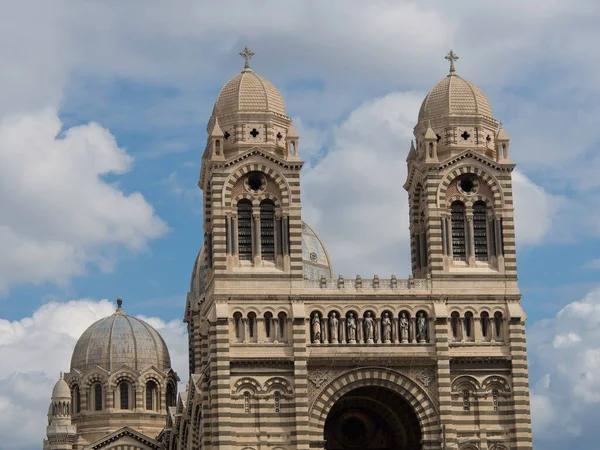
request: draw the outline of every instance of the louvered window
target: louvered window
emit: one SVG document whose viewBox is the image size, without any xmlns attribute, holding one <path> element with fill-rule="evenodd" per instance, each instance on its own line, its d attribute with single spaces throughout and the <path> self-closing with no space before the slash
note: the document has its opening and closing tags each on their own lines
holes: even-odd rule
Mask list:
<svg viewBox="0 0 600 450">
<path fill-rule="evenodd" d="M 251 261 L 252 259 L 252 206 L 249 200 L 241 200 L 238 204 L 238 245 L 239 259 Z"/>
<path fill-rule="evenodd" d="M 272 202 L 267 200 L 262 202 L 260 206 L 260 219 L 261 255 L 263 260 L 271 261 L 275 261 L 275 208 Z"/>
<path fill-rule="evenodd" d="M 453 258 L 456 260 L 466 260 L 465 235 L 465 205 L 461 202 L 454 202 L 451 206 L 452 237 Z"/>
<path fill-rule="evenodd" d="M 488 261 L 487 229 L 486 206 L 484 202 L 476 202 L 473 206 L 473 223 L 474 239 L 475 259 L 479 261 Z"/>
</svg>

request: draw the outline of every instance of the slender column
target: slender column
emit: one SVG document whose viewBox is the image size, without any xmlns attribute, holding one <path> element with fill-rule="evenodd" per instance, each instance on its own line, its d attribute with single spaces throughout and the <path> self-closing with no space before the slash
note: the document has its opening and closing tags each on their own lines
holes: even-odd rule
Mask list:
<svg viewBox="0 0 600 450">
<path fill-rule="evenodd" d="M 289 218 L 287 217 L 283 217 L 282 220 L 283 225 L 282 240 L 282 244 L 283 254 L 285 255 L 289 255 Z"/>
<path fill-rule="evenodd" d="M 467 258 L 468 263 L 473 266 L 476 264 L 475 255 L 474 239 L 473 216 L 470 212 L 467 216 L 467 234 L 466 238 Z"/>
<path fill-rule="evenodd" d="M 343 343 L 347 343 L 346 334 L 346 317 L 340 317 L 340 323 L 339 338 L 339 342 L 343 344 Z"/>
<path fill-rule="evenodd" d="M 442 217 L 441 220 L 442 241 L 442 251 L 443 255 L 447 255 L 447 238 L 448 240 L 446 226 L 446 221 L 445 217 Z"/>
<path fill-rule="evenodd" d="M 449 257 L 452 258 L 453 254 L 453 244 L 452 235 L 451 218 L 447 217 L 445 221 L 445 224 L 447 232 L 448 238 L 447 242 L 448 248 L 447 252 Z"/>
<path fill-rule="evenodd" d="M 273 340 L 274 342 L 278 342 L 280 341 L 279 330 L 279 319 L 278 317 L 274 317 L 273 320 L 273 328 L 272 332 Z"/>
<path fill-rule="evenodd" d="M 489 330 L 489 334 L 490 338 L 489 341 L 491 342 L 495 342 L 496 338 L 496 325 L 493 316 L 488 319 L 489 326 L 488 324 Z"/>
<path fill-rule="evenodd" d="M 374 342 L 377 343 L 382 343 L 383 341 L 381 325 L 381 318 L 376 316 L 375 320 L 374 333 Z"/>
<path fill-rule="evenodd" d="M 473 319 L 474 337 L 475 342 L 480 342 L 483 340 L 483 336 L 481 322 L 482 319 L 479 317 L 475 317 L 474 315 Z"/>
<path fill-rule="evenodd" d="M 459 333 L 460 335 L 458 340 L 462 341 L 460 342 L 465 342 L 466 340 L 466 334 L 465 319 L 464 317 L 460 317 L 459 320 Z"/>
<path fill-rule="evenodd" d="M 329 330 L 328 317 L 324 316 L 322 320 L 322 332 L 323 342 L 325 343 L 329 343 Z"/>
<path fill-rule="evenodd" d="M 244 335 L 243 342 L 246 343 L 250 342 L 249 327 L 249 322 L 248 318 L 243 317 L 242 320 Z"/>
<path fill-rule="evenodd" d="M 357 328 L 356 332 L 357 336 L 357 343 L 361 343 L 365 342 L 363 338 L 364 331 L 363 328 L 363 318 L 361 317 L 362 318 L 357 318 Z"/>
<path fill-rule="evenodd" d="M 409 321 L 410 325 L 409 326 L 409 341 L 412 343 L 416 343 L 416 321 L 415 317 L 411 317 Z"/>
<path fill-rule="evenodd" d="M 235 216 L 231 218 L 231 223 L 232 245 L 232 255 L 235 257 L 239 256 L 238 255 L 238 225 L 237 216 L 236 218 Z"/>
<path fill-rule="evenodd" d="M 231 219 L 228 215 L 226 218 L 226 255 L 228 256 L 231 254 L 232 246 L 231 223 Z"/>
<path fill-rule="evenodd" d="M 253 247 L 253 260 L 255 265 L 260 265 L 261 261 L 261 239 L 260 232 L 261 234 L 260 223 L 260 213 L 255 211 L 253 213 L 252 230 L 253 244 L 252 249 Z"/>
<path fill-rule="evenodd" d="M 392 343 L 399 343 L 399 331 L 398 326 L 399 328 L 398 322 L 398 318 L 396 317 L 392 317 Z"/>
</svg>

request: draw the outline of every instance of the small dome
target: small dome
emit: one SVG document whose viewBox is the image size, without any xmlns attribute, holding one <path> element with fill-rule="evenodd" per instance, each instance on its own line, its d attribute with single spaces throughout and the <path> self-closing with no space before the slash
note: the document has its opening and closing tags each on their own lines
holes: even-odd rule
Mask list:
<svg viewBox="0 0 600 450">
<path fill-rule="evenodd" d="M 68 385 L 61 375 L 61 378 L 57 382 L 54 387 L 52 393 L 52 399 L 55 400 L 62 399 L 66 399 L 71 400 L 71 393 L 70 389 Z"/>
<path fill-rule="evenodd" d="M 482 115 L 493 119 L 492 109 L 488 99 L 482 91 L 472 83 L 453 73 L 452 73 L 437 83 L 425 98 L 421 106 L 418 118 L 419 122 L 426 120 L 450 116 L 450 115 L 465 116 Z"/>
<path fill-rule="evenodd" d="M 92 324 L 82 335 L 75 346 L 71 361 L 71 370 L 76 369 L 84 371 L 91 366 L 96 365 L 110 371 L 125 365 L 137 370 L 142 370 L 153 365 L 159 370 L 165 370 L 171 367 L 170 358 L 167 346 L 158 332 L 146 322 L 126 314 L 122 310 L 119 302 L 119 307 L 115 313 Z"/>
<path fill-rule="evenodd" d="M 213 109 L 213 116 L 219 116 L 236 112 L 269 112 L 281 115 L 286 116 L 285 105 L 281 95 L 272 83 L 255 73 L 251 69 L 247 68 L 227 82 L 221 90 L 218 96 Z"/>
</svg>

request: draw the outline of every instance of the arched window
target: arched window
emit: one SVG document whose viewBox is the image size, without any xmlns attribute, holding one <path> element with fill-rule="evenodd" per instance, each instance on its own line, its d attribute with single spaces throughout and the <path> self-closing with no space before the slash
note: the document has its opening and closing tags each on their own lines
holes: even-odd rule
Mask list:
<svg viewBox="0 0 600 450">
<path fill-rule="evenodd" d="M 274 394 L 275 411 L 276 413 L 280 413 L 281 403 L 281 395 L 279 391 L 275 391 Z"/>
<path fill-rule="evenodd" d="M 236 338 L 238 341 L 243 340 L 242 327 L 242 315 L 240 312 L 236 312 L 233 317 L 234 317 L 235 334 Z"/>
<path fill-rule="evenodd" d="M 470 409 L 469 391 L 466 389 L 464 390 L 463 391 L 463 410 L 465 411 L 469 411 Z"/>
<path fill-rule="evenodd" d="M 478 201 L 473 206 L 473 225 L 474 239 L 475 259 L 479 261 L 488 261 L 487 231 L 487 227 L 486 206 L 484 202 Z"/>
<path fill-rule="evenodd" d="M 466 261 L 465 233 L 465 207 L 463 203 L 459 201 L 455 201 L 451 206 L 452 247 L 453 253 L 453 259 L 457 260 Z"/>
<path fill-rule="evenodd" d="M 248 313 L 248 319 L 249 337 L 252 338 L 256 337 L 256 314 L 252 312 Z"/>
<path fill-rule="evenodd" d="M 172 383 L 168 383 L 167 385 L 166 394 L 166 405 L 167 407 L 171 407 L 176 405 L 176 392 L 174 387 Z"/>
<path fill-rule="evenodd" d="M 492 392 L 493 410 L 496 411 L 498 410 L 498 397 L 499 397 L 497 389 L 493 389 Z"/>
<path fill-rule="evenodd" d="M 267 338 L 271 339 L 272 337 L 272 323 L 273 317 L 272 313 L 268 312 L 267 311 L 264 315 L 265 333 Z"/>
<path fill-rule="evenodd" d="M 260 224 L 261 254 L 262 259 L 268 261 L 275 261 L 275 208 L 273 202 L 269 200 L 264 200 L 260 206 Z"/>
<path fill-rule="evenodd" d="M 466 312 L 465 315 L 464 325 L 466 337 L 470 339 L 473 338 L 473 331 L 472 327 L 473 323 L 473 314 L 470 312 Z"/>
<path fill-rule="evenodd" d="M 249 414 L 250 412 L 250 393 L 247 391 L 245 391 L 243 395 L 244 395 L 244 414 Z"/>
<path fill-rule="evenodd" d="M 454 340 L 459 340 L 459 313 L 455 311 L 451 315 L 451 325 L 452 333 Z"/>
<path fill-rule="evenodd" d="M 96 383 L 98 384 L 95 384 L 93 389 L 94 393 L 94 410 L 98 411 L 102 410 L 102 397 L 103 399 L 102 390 L 102 386 L 100 383 Z"/>
<path fill-rule="evenodd" d="M 482 312 L 480 316 L 482 335 L 485 339 L 489 338 L 489 314 L 486 312 Z"/>
<path fill-rule="evenodd" d="M 279 340 L 282 341 L 286 341 L 286 325 L 287 317 L 285 313 L 281 311 L 278 315 L 279 323 Z"/>
<path fill-rule="evenodd" d="M 126 382 L 122 382 L 119 384 L 120 404 L 120 409 L 129 409 L 129 384 Z"/>
<path fill-rule="evenodd" d="M 251 261 L 252 259 L 252 203 L 248 200 L 240 200 L 237 205 L 238 213 L 238 251 L 239 259 Z"/>
<path fill-rule="evenodd" d="M 502 339 L 502 332 L 503 318 L 502 313 L 498 311 L 494 315 L 495 335 L 495 339 L 499 340 Z"/>
<path fill-rule="evenodd" d="M 80 390 L 78 386 L 76 386 L 75 389 L 75 397 L 74 401 L 75 405 L 75 411 L 76 413 L 80 413 L 81 411 L 81 394 Z"/>
<path fill-rule="evenodd" d="M 151 380 L 146 383 L 146 410 L 158 410 L 158 403 L 157 399 L 158 399 L 157 393 L 158 391 L 156 381 Z"/>
</svg>

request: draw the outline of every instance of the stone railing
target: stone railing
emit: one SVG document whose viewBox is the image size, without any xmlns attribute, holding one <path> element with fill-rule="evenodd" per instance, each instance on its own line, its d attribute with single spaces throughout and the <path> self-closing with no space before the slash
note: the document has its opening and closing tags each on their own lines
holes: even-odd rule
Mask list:
<svg viewBox="0 0 600 450">
<path fill-rule="evenodd" d="M 412 278 L 406 279 L 399 279 L 393 274 L 390 279 L 381 279 L 376 275 L 371 279 L 362 279 L 359 274 L 353 279 L 346 279 L 341 275 L 336 279 L 328 279 L 324 277 L 318 280 L 304 279 L 305 286 L 311 288 L 350 290 L 359 289 L 365 290 L 378 289 L 394 290 L 419 289 L 429 289 L 430 285 L 429 279 L 416 279 Z"/>
</svg>

